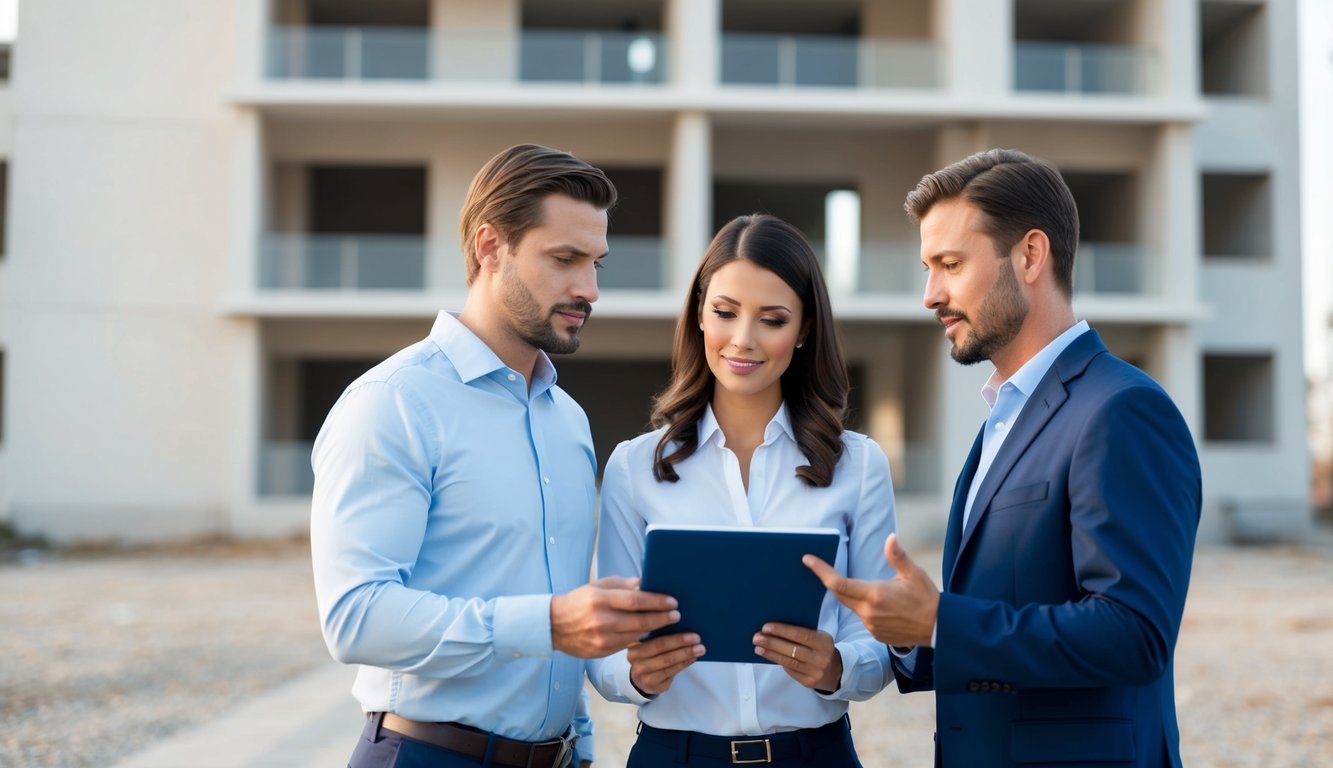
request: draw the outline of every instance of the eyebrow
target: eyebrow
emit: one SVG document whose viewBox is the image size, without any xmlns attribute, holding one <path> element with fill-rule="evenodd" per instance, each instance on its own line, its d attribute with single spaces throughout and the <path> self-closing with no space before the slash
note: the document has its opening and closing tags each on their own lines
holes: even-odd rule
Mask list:
<svg viewBox="0 0 1333 768">
<path fill-rule="evenodd" d="M 760 311 L 768 311 L 781 310 L 791 313 L 790 309 L 784 305 L 768 305 L 760 307 Z M 741 303 L 727 296 L 720 294 L 714 297 L 714 301 L 718 300 L 733 304 L 738 304 Z"/>
<path fill-rule="evenodd" d="M 966 256 L 965 252 L 954 249 L 945 249 L 921 259 L 921 263 L 925 265 L 933 261 L 938 261 L 950 255 L 958 257 Z"/>
<path fill-rule="evenodd" d="M 565 243 L 550 246 L 544 249 L 543 253 L 549 254 L 562 253 L 567 253 L 575 256 L 584 257 L 592 256 L 593 254 L 573 244 Z M 609 255 L 608 251 L 594 258 L 601 258 Z"/>
</svg>

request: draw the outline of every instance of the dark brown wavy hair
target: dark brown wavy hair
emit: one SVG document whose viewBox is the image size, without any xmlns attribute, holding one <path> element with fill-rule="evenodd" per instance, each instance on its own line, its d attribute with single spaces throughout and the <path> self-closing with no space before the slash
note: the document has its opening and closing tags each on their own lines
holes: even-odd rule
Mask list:
<svg viewBox="0 0 1333 768">
<path fill-rule="evenodd" d="M 658 481 L 679 481 L 675 466 L 698 450 L 698 423 L 712 397 L 715 381 L 705 356 L 700 320 L 702 304 L 712 277 L 720 267 L 737 259 L 747 260 L 778 275 L 801 299 L 806 336 L 781 378 L 781 388 L 799 448 L 810 464 L 796 468 L 796 475 L 809 486 L 826 487 L 832 483 L 834 469 L 843 449 L 842 439 L 849 387 L 843 350 L 833 322 L 829 295 L 818 259 L 800 230 L 785 221 L 765 213 L 738 217 L 722 227 L 709 246 L 696 273 L 676 328 L 670 383 L 654 400 L 652 427 L 667 427 L 654 453 L 654 475 Z"/>
</svg>

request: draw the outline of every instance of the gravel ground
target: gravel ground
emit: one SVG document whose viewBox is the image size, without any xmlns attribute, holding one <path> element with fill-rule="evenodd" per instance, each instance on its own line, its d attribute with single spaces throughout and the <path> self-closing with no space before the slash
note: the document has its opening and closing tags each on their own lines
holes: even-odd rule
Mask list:
<svg viewBox="0 0 1333 768">
<path fill-rule="evenodd" d="M 209 544 L 120 553 L 43 555 L 0 567 L 0 766 L 106 766 L 178 729 L 207 720 L 256 693 L 327 661 L 315 619 L 307 551 L 302 541 L 243 545 Z M 1176 678 L 1185 763 L 1190 766 L 1290 768 L 1333 764 L 1333 548 L 1200 548 L 1177 656 Z M 857 744 L 866 766 L 929 766 L 933 704 L 929 694 L 902 696 L 891 690 L 851 709 Z M 599 703 L 601 765 L 621 765 L 633 735 L 633 708 Z M 938 552 L 920 552 L 920 562 L 937 562 Z"/>
</svg>

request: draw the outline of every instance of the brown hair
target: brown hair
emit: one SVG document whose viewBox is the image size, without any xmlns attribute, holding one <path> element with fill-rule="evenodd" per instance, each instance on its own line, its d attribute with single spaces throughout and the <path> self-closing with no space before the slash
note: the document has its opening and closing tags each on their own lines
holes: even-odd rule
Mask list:
<svg viewBox="0 0 1333 768">
<path fill-rule="evenodd" d="M 764 213 L 734 218 L 717 233 L 698 267 L 676 328 L 671 381 L 655 399 L 651 425 L 667 427 L 655 450 L 653 472 L 657 480 L 675 482 L 680 478 L 674 467 L 698 449 L 698 424 L 712 396 L 715 378 L 707 364 L 699 322 L 700 310 L 713 274 L 724 264 L 743 258 L 778 275 L 800 297 L 803 309 L 802 323 L 809 329 L 801 347 L 795 350 L 790 365 L 781 377 L 781 388 L 798 446 L 810 464 L 796 468 L 796 475 L 812 487 L 828 487 L 843 449 L 842 436 L 849 387 L 843 351 L 833 321 L 830 302 L 819 262 L 802 233 L 789 223 Z"/>
<path fill-rule="evenodd" d="M 486 163 L 472 180 L 460 217 L 461 242 L 467 270 L 467 284 L 471 286 L 480 268 L 474 248 L 476 233 L 483 224 L 491 223 L 512 247 L 517 246 L 528 229 L 541 224 L 542 202 L 551 194 L 562 194 L 605 211 L 613 207 L 617 199 L 616 188 L 602 171 L 568 153 L 535 144 L 520 144 L 502 151 Z"/>
<path fill-rule="evenodd" d="M 1079 234 L 1078 212 L 1071 192 L 1057 169 L 1018 150 L 997 148 L 978 153 L 923 177 L 906 199 L 904 207 L 913 221 L 919 222 L 937 202 L 960 196 L 980 209 L 982 230 L 992 239 L 998 255 L 1003 256 L 1031 229 L 1042 230 L 1050 240 L 1056 280 L 1066 296 L 1072 296 L 1072 275 Z"/>
</svg>

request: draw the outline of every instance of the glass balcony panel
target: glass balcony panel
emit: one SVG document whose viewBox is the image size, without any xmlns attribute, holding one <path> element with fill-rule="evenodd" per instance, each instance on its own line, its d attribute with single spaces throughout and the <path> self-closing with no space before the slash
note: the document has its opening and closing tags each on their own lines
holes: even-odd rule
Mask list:
<svg viewBox="0 0 1333 768">
<path fill-rule="evenodd" d="M 661 36 L 652 34 L 588 31 L 525 30 L 522 35 L 520 78 L 526 82 L 660 83 L 664 80 L 664 50 Z"/>
<path fill-rule="evenodd" d="M 1015 44 L 1014 88 L 1021 91 L 1132 94 L 1145 92 L 1150 55 L 1147 51 L 1124 46 L 1020 41 Z"/>
<path fill-rule="evenodd" d="M 311 454 L 314 443 L 302 441 L 266 441 L 260 446 L 258 474 L 258 493 L 262 496 L 297 495 L 309 495 L 313 489 L 313 471 L 311 465 Z"/>
<path fill-rule="evenodd" d="M 281 79 L 378 79 L 423 80 L 430 76 L 430 44 L 427 30 L 403 28 L 298 27 L 275 27 L 269 33 L 266 71 L 269 77 Z"/>
<path fill-rule="evenodd" d="M 858 83 L 858 42 L 856 38 L 812 37 L 810 38 L 793 38 L 795 61 L 795 84 L 799 86 L 832 87 L 855 87 Z"/>
<path fill-rule="evenodd" d="M 934 442 L 909 441 L 904 446 L 902 458 L 896 467 L 891 467 L 895 494 L 935 494 L 944 489 L 940 479 L 942 469 L 940 448 Z"/>
<path fill-rule="evenodd" d="M 939 79 L 939 55 L 935 45 L 925 41 L 873 39 L 829 36 L 798 36 L 733 33 L 724 36 L 722 43 L 722 83 L 733 85 L 791 85 L 806 87 L 936 87 Z"/>
<path fill-rule="evenodd" d="M 759 35 L 731 34 L 724 36 L 721 48 L 722 70 L 722 82 L 726 84 L 747 85 L 777 85 L 782 81 L 780 75 L 780 38 L 776 36 Z"/>
<path fill-rule="evenodd" d="M 598 289 L 660 290 L 665 287 L 664 276 L 665 247 L 661 237 L 613 235 L 608 237 L 609 253 L 604 262 L 604 268 L 598 272 Z"/>
<path fill-rule="evenodd" d="M 427 32 L 423 30 L 392 30 L 366 29 L 359 32 L 360 53 L 358 57 L 361 65 L 360 77 L 367 79 L 424 80 L 430 77 L 431 46 Z"/>
<path fill-rule="evenodd" d="M 861 40 L 863 64 L 861 83 L 873 87 L 932 88 L 941 86 L 941 72 L 940 52 L 936 45 L 928 41 L 906 40 Z"/>
<path fill-rule="evenodd" d="M 661 84 L 665 79 L 667 60 L 664 38 L 660 34 L 616 31 L 526 30 L 519 35 L 438 33 L 422 28 L 337 27 L 273 27 L 268 34 L 265 71 L 268 77 L 282 79 L 422 80 L 437 78 L 452 81 L 503 81 Z M 516 71 L 508 62 L 517 61 Z"/>
<path fill-rule="evenodd" d="M 876 293 L 918 296 L 925 291 L 925 275 L 920 260 L 919 245 L 909 242 L 862 242 L 856 286 L 856 293 Z"/>
<path fill-rule="evenodd" d="M 1075 262 L 1074 286 L 1077 293 L 1106 295 L 1143 294 L 1150 292 L 1146 249 L 1140 245 L 1128 243 L 1092 242 L 1081 242 Z"/>
<path fill-rule="evenodd" d="M 328 290 L 425 290 L 427 249 L 425 238 L 419 236 L 363 235 L 270 234 L 263 239 L 260 250 L 260 287 L 267 289 Z"/>
</svg>

